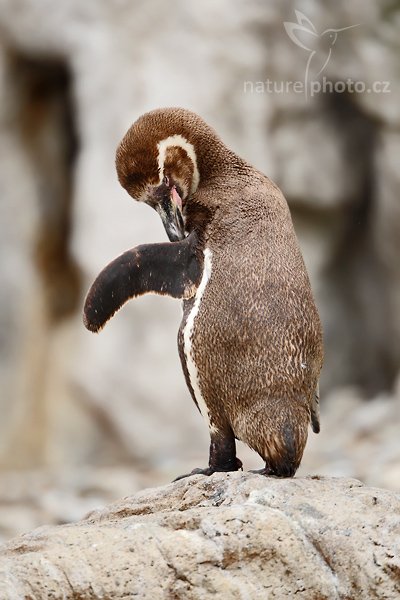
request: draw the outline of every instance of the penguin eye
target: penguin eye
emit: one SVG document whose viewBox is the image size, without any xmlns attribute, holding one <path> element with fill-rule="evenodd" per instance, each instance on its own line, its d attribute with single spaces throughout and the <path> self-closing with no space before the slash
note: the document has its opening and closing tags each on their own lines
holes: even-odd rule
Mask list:
<svg viewBox="0 0 400 600">
<path fill-rule="evenodd" d="M 144 180 L 144 178 L 141 174 L 134 172 L 135 173 L 131 173 L 126 177 L 125 181 L 125 185 L 128 186 L 137 186 L 142 184 Z"/>
</svg>

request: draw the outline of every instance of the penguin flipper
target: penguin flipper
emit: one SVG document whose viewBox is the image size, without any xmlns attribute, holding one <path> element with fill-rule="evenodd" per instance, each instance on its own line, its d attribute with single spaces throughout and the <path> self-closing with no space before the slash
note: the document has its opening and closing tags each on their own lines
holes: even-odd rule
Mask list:
<svg viewBox="0 0 400 600">
<path fill-rule="evenodd" d="M 92 285 L 87 295 L 84 306 L 83 319 L 86 328 L 93 332 L 98 332 L 113 315 L 130 299 L 148 293 L 153 293 L 170 296 L 179 299 L 187 299 L 194 295 L 201 277 L 201 263 L 196 253 L 197 237 L 194 231 L 182 241 L 141 245 L 127 251 L 114 260 L 102 270 Z"/>
<path fill-rule="evenodd" d="M 314 433 L 320 433 L 320 416 L 319 393 L 319 385 L 318 383 L 313 396 L 310 409 L 311 417 L 311 421 L 312 429 Z"/>
</svg>

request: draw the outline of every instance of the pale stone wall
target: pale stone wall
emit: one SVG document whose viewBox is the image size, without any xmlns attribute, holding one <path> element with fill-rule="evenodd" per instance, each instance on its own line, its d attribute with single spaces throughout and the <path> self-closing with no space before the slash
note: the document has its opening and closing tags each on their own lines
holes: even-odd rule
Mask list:
<svg viewBox="0 0 400 600">
<path fill-rule="evenodd" d="M 143 298 L 125 307 L 98 337 L 90 334 L 82 327 L 80 311 L 85 292 L 98 270 L 119 253 L 139 243 L 165 239 L 157 214 L 133 202 L 118 185 L 114 168 L 114 149 L 131 122 L 145 110 L 164 105 L 180 105 L 197 111 L 217 129 L 227 144 L 278 182 L 289 200 L 323 319 L 326 339 L 326 366 L 321 387 L 325 393 L 346 384 L 359 385 L 367 395 L 391 389 L 399 364 L 400 291 L 399 250 L 400 245 L 399 152 L 398 13 L 383 2 L 337 2 L 331 12 L 316 1 L 304 3 L 218 0 L 163 2 L 75 0 L 1 0 L 0 5 L 0 253 L 0 414 L 0 464 L 7 465 L 110 463 L 131 458 L 144 467 L 169 464 L 204 453 L 208 436 L 185 387 L 176 349 L 176 336 L 181 310 L 178 302 L 160 298 Z M 244 81 L 302 81 L 308 54 L 287 37 L 282 22 L 295 20 L 294 9 L 303 11 L 319 31 L 362 23 L 342 35 L 323 74 L 330 80 L 390 81 L 390 94 L 320 94 L 308 100 L 296 93 L 244 93 Z M 55 59 L 70 75 L 62 98 L 57 90 L 26 100 L 33 87 L 25 60 L 34 58 L 39 63 Z M 60 244 L 63 258 L 59 270 L 39 263 L 36 254 L 69 220 L 69 230 L 54 241 L 54 257 Z M 71 144 L 62 114 L 71 109 L 79 145 L 72 168 L 60 152 Z M 57 307 L 58 298 L 65 298 L 65 306 Z M 66 98 L 66 90 L 72 94 L 73 105 Z"/>
</svg>

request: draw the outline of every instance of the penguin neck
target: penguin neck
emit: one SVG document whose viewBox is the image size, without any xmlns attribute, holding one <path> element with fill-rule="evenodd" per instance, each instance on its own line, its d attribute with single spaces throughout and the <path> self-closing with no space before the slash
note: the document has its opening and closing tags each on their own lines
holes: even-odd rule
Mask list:
<svg viewBox="0 0 400 600">
<path fill-rule="evenodd" d="M 290 218 L 287 204 L 277 186 L 262 173 L 231 152 L 222 165 L 212 173 L 206 181 L 201 181 L 198 189 L 189 208 L 188 226 L 196 229 L 202 248 L 206 247 L 209 239 L 213 239 L 217 244 L 225 245 L 227 241 L 249 239 L 258 233 L 260 229 L 270 228 L 274 222 L 280 223 Z"/>
<path fill-rule="evenodd" d="M 232 203 L 237 202 L 239 195 L 238 190 L 247 190 L 255 187 L 264 185 L 268 178 L 232 151 L 222 145 L 218 150 L 218 155 L 215 147 L 213 150 L 213 156 L 218 156 L 214 163 L 208 163 L 206 172 L 201 172 L 200 177 L 200 184 L 195 195 L 195 202 L 211 210 L 212 213 L 219 209 L 221 205 L 227 206 Z"/>
<path fill-rule="evenodd" d="M 210 144 L 209 148 L 200 154 L 200 179 L 202 187 L 221 187 L 234 180 L 237 182 L 247 176 L 254 169 L 240 157 L 218 140 L 219 143 Z"/>
<path fill-rule="evenodd" d="M 198 161 L 200 177 L 199 186 L 188 204 L 187 211 L 187 221 L 188 231 L 196 229 L 199 239 L 199 248 L 205 248 L 210 232 L 222 231 L 229 235 L 235 230 L 238 219 L 246 229 L 248 221 L 252 227 L 259 217 L 259 208 L 264 199 L 262 195 L 258 197 L 258 205 L 247 201 L 253 198 L 255 188 L 263 189 L 268 178 L 227 147 L 218 139 L 211 138 L 207 147 L 204 142 L 199 148 Z"/>
</svg>

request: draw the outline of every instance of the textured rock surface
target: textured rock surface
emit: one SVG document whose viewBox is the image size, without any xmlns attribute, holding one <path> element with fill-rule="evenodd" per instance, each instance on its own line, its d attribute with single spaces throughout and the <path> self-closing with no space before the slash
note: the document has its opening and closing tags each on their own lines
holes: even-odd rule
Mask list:
<svg viewBox="0 0 400 600">
<path fill-rule="evenodd" d="M 148 489 L 93 513 L 80 523 L 56 527 L 45 527 L 11 541 L 0 549 L 0 597 L 12 600 L 19 598 L 88 599 L 113 598 L 179 598 L 186 599 L 221 598 L 255 599 L 296 597 L 312 600 L 348 598 L 367 599 L 375 598 L 396 599 L 400 593 L 400 497 L 391 492 L 367 487 L 353 479 L 312 479 L 276 480 L 250 474 L 215 474 L 210 479 L 199 476 L 160 488 Z"/>
</svg>

